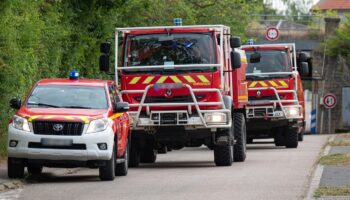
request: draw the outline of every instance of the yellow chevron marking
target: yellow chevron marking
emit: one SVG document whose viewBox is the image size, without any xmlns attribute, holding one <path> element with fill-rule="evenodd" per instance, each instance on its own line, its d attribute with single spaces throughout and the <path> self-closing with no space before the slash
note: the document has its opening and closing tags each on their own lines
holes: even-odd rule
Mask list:
<svg viewBox="0 0 350 200">
<path fill-rule="evenodd" d="M 175 83 L 182 83 L 182 81 L 176 76 L 170 76 L 170 77 L 174 82 Z"/>
<path fill-rule="evenodd" d="M 195 83 L 195 80 L 190 76 L 183 76 L 186 80 L 187 81 L 190 83 Z"/>
<path fill-rule="evenodd" d="M 269 81 L 270 84 L 274 87 L 278 87 L 278 85 L 273 81 Z"/>
<path fill-rule="evenodd" d="M 86 124 L 90 123 L 90 121 L 87 117 L 81 116 L 82 117 L 78 117 L 83 121 L 84 121 L 85 125 Z"/>
<path fill-rule="evenodd" d="M 249 97 L 245 95 L 243 96 L 238 96 L 238 99 L 241 100 L 247 100 L 248 98 Z"/>
<path fill-rule="evenodd" d="M 259 81 L 259 84 L 264 87 L 265 87 L 269 86 L 263 81 Z"/>
<path fill-rule="evenodd" d="M 256 86 L 258 82 L 257 81 L 253 81 L 249 86 L 249 88 L 255 87 Z"/>
<path fill-rule="evenodd" d="M 154 76 L 150 76 L 146 78 L 143 82 L 143 84 L 149 84 L 154 78 Z"/>
<path fill-rule="evenodd" d="M 281 85 L 281 87 L 285 87 L 283 88 L 288 87 L 288 84 L 284 81 L 279 81 L 279 82 Z"/>
<path fill-rule="evenodd" d="M 68 116 L 64 116 L 64 118 L 70 120 L 74 120 L 74 117 Z"/>
<path fill-rule="evenodd" d="M 156 83 L 164 83 L 165 81 L 168 77 L 169 76 L 163 76 L 161 77 L 160 77 Z"/>
<path fill-rule="evenodd" d="M 203 75 L 197 75 L 197 76 L 203 83 L 207 83 L 210 81 Z"/>
<path fill-rule="evenodd" d="M 247 62 L 247 58 L 245 57 L 241 57 L 241 62 L 246 63 Z"/>
<path fill-rule="evenodd" d="M 109 118 L 113 120 L 121 116 L 123 113 L 117 113 L 113 115 Z"/>
<path fill-rule="evenodd" d="M 28 119 L 28 122 L 31 122 L 36 119 L 40 117 L 40 115 L 36 115 L 31 117 Z"/>
<path fill-rule="evenodd" d="M 128 83 L 131 84 L 135 84 L 142 78 L 140 77 L 135 77 Z"/>
</svg>

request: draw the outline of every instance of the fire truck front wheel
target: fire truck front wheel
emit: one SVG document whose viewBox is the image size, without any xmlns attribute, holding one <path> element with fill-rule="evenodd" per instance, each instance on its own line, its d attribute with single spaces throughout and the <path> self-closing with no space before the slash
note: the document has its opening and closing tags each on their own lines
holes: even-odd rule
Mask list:
<svg viewBox="0 0 350 200">
<path fill-rule="evenodd" d="M 138 142 L 135 140 L 137 139 L 132 139 L 131 141 L 130 154 L 129 167 L 138 167 L 140 162 L 140 147 L 139 149 Z"/>
<path fill-rule="evenodd" d="M 297 128 L 293 128 L 287 127 L 285 133 L 285 144 L 286 148 L 297 148 L 298 146 L 298 130 Z"/>
<path fill-rule="evenodd" d="M 229 128 L 231 129 L 225 129 L 217 133 L 217 140 L 215 145 L 214 146 L 214 161 L 217 167 L 218 166 L 231 166 L 233 161 L 234 151 L 233 153 L 234 149 L 231 140 L 231 139 L 233 136 L 233 128 Z M 228 144 L 221 144 L 217 141 L 221 140 L 227 143 Z"/>
<path fill-rule="evenodd" d="M 234 137 L 236 141 L 234 145 L 234 161 L 238 162 L 242 162 L 245 161 L 246 157 L 246 127 L 245 118 L 243 114 L 244 113 L 236 112 L 232 115 L 234 116 Z"/>
<path fill-rule="evenodd" d="M 156 160 L 157 154 L 155 150 L 154 151 L 153 146 L 147 146 L 149 145 L 145 146 L 142 150 L 140 155 L 140 159 L 141 163 L 154 163 Z"/>
</svg>

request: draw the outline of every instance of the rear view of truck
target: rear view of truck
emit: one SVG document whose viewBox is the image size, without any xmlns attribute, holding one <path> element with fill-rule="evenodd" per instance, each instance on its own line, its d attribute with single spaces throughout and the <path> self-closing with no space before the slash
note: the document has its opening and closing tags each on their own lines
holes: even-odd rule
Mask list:
<svg viewBox="0 0 350 200">
<path fill-rule="evenodd" d="M 298 145 L 298 139 L 301 140 L 305 123 L 305 107 L 304 98 L 301 80 L 300 76 L 307 76 L 309 73 L 309 68 L 305 55 L 301 54 L 297 60 L 296 52 L 294 44 L 267 44 L 265 45 L 255 45 L 245 46 L 242 48 L 246 51 L 249 62 L 246 75 L 248 85 L 249 101 L 247 108 L 247 120 L 248 128 L 247 139 L 249 143 L 254 139 L 269 138 L 274 138 L 275 146 L 285 146 L 288 148 L 296 148 Z"/>
<path fill-rule="evenodd" d="M 132 143 L 129 165 L 135 167 L 142 163 L 155 163 L 157 153 L 172 149 L 176 150 L 185 147 L 197 147 L 204 145 L 214 149 L 214 159 L 217 166 L 230 166 L 234 160 L 239 161 L 244 161 L 246 156 L 245 106 L 247 102 L 247 88 L 245 82 L 246 57 L 243 51 L 239 50 L 240 44 L 239 38 L 230 37 L 230 28 L 222 25 L 205 25 L 201 26 L 177 26 L 117 28 L 115 36 L 115 74 L 116 82 L 120 84 L 123 100 L 130 103 L 130 115 L 133 119 L 132 128 Z M 108 65 L 109 61 L 109 44 L 104 42 L 101 46 L 100 69 L 104 71 L 109 71 Z"/>
</svg>

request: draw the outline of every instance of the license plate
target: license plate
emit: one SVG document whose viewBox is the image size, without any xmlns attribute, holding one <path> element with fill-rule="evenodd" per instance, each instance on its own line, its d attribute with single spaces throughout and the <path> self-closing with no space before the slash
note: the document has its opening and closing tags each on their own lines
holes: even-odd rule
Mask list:
<svg viewBox="0 0 350 200">
<path fill-rule="evenodd" d="M 41 144 L 44 146 L 71 146 L 73 142 L 73 140 L 69 139 L 56 139 L 46 138 L 42 138 L 41 140 Z"/>
<path fill-rule="evenodd" d="M 283 112 L 281 111 L 276 111 L 274 114 L 275 117 L 282 117 L 283 116 Z"/>
</svg>

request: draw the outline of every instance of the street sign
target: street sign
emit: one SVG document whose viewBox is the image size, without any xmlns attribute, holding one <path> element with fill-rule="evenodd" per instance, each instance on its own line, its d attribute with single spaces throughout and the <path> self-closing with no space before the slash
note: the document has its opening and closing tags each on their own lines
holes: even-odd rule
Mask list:
<svg viewBox="0 0 350 200">
<path fill-rule="evenodd" d="M 269 27 L 266 31 L 265 36 L 267 40 L 274 41 L 278 39 L 280 35 L 279 30 L 275 27 Z"/>
<path fill-rule="evenodd" d="M 323 103 L 324 107 L 329 109 L 334 108 L 337 103 L 337 100 L 335 95 L 333 94 L 329 93 L 325 95 L 323 99 Z"/>
</svg>

